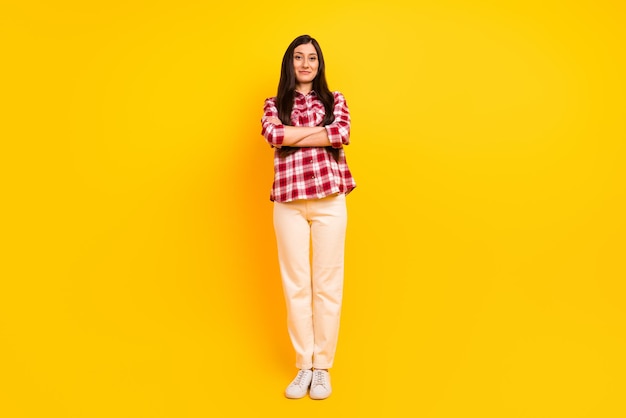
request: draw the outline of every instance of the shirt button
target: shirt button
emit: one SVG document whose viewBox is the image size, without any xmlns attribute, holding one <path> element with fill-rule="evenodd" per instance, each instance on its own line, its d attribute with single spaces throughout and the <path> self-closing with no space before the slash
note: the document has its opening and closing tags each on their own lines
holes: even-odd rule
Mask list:
<svg viewBox="0 0 626 418">
<path fill-rule="evenodd" d="M 310 159 L 309 162 L 312 163 L 313 163 L 313 159 Z"/>
</svg>

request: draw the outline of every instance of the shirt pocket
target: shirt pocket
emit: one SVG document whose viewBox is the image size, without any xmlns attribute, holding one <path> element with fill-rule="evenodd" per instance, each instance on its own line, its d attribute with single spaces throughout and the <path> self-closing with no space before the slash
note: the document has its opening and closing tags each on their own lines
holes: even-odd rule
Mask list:
<svg viewBox="0 0 626 418">
<path fill-rule="evenodd" d="M 315 109 L 314 112 L 313 116 L 314 118 L 314 125 L 317 126 L 321 125 L 323 121 L 325 116 L 325 112 L 323 108 L 321 109 Z"/>
</svg>

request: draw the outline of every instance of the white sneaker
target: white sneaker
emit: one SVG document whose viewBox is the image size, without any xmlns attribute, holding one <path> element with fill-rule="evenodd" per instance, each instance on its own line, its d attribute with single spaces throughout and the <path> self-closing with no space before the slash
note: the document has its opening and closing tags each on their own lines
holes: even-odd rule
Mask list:
<svg viewBox="0 0 626 418">
<path fill-rule="evenodd" d="M 310 390 L 310 395 L 311 399 L 319 400 L 328 398 L 331 394 L 332 390 L 330 382 L 330 376 L 327 370 L 313 370 L 313 377 Z"/>
<path fill-rule="evenodd" d="M 298 399 L 303 397 L 306 395 L 312 380 L 313 374 L 313 370 L 300 370 L 297 375 L 294 379 L 285 390 L 285 397 L 292 399 Z"/>
</svg>

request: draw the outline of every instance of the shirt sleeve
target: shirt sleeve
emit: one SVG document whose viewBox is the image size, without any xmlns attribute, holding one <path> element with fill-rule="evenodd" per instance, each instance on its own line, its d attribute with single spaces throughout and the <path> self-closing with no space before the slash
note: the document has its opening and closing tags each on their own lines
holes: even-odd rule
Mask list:
<svg viewBox="0 0 626 418">
<path fill-rule="evenodd" d="M 275 98 L 266 98 L 264 106 L 264 113 L 261 120 L 262 128 L 262 134 L 266 140 L 272 147 L 279 148 L 282 146 L 284 135 L 284 125 L 280 124 L 274 124 L 269 121 L 269 118 L 274 117 L 278 117 L 278 113 Z"/>
<path fill-rule="evenodd" d="M 345 98 L 341 92 L 334 92 L 334 107 L 333 111 L 334 115 L 334 122 L 325 127 L 327 131 L 328 137 L 333 148 L 341 148 L 345 145 L 349 145 L 350 129 L 350 113 Z"/>
</svg>

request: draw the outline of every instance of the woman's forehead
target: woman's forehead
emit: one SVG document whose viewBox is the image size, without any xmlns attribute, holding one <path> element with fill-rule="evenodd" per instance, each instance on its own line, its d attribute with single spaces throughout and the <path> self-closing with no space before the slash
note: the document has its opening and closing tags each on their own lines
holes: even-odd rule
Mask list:
<svg viewBox="0 0 626 418">
<path fill-rule="evenodd" d="M 309 44 L 302 44 L 298 46 L 294 49 L 294 53 L 312 54 L 316 54 L 317 52 L 315 48 L 312 43 L 307 43 Z"/>
</svg>

